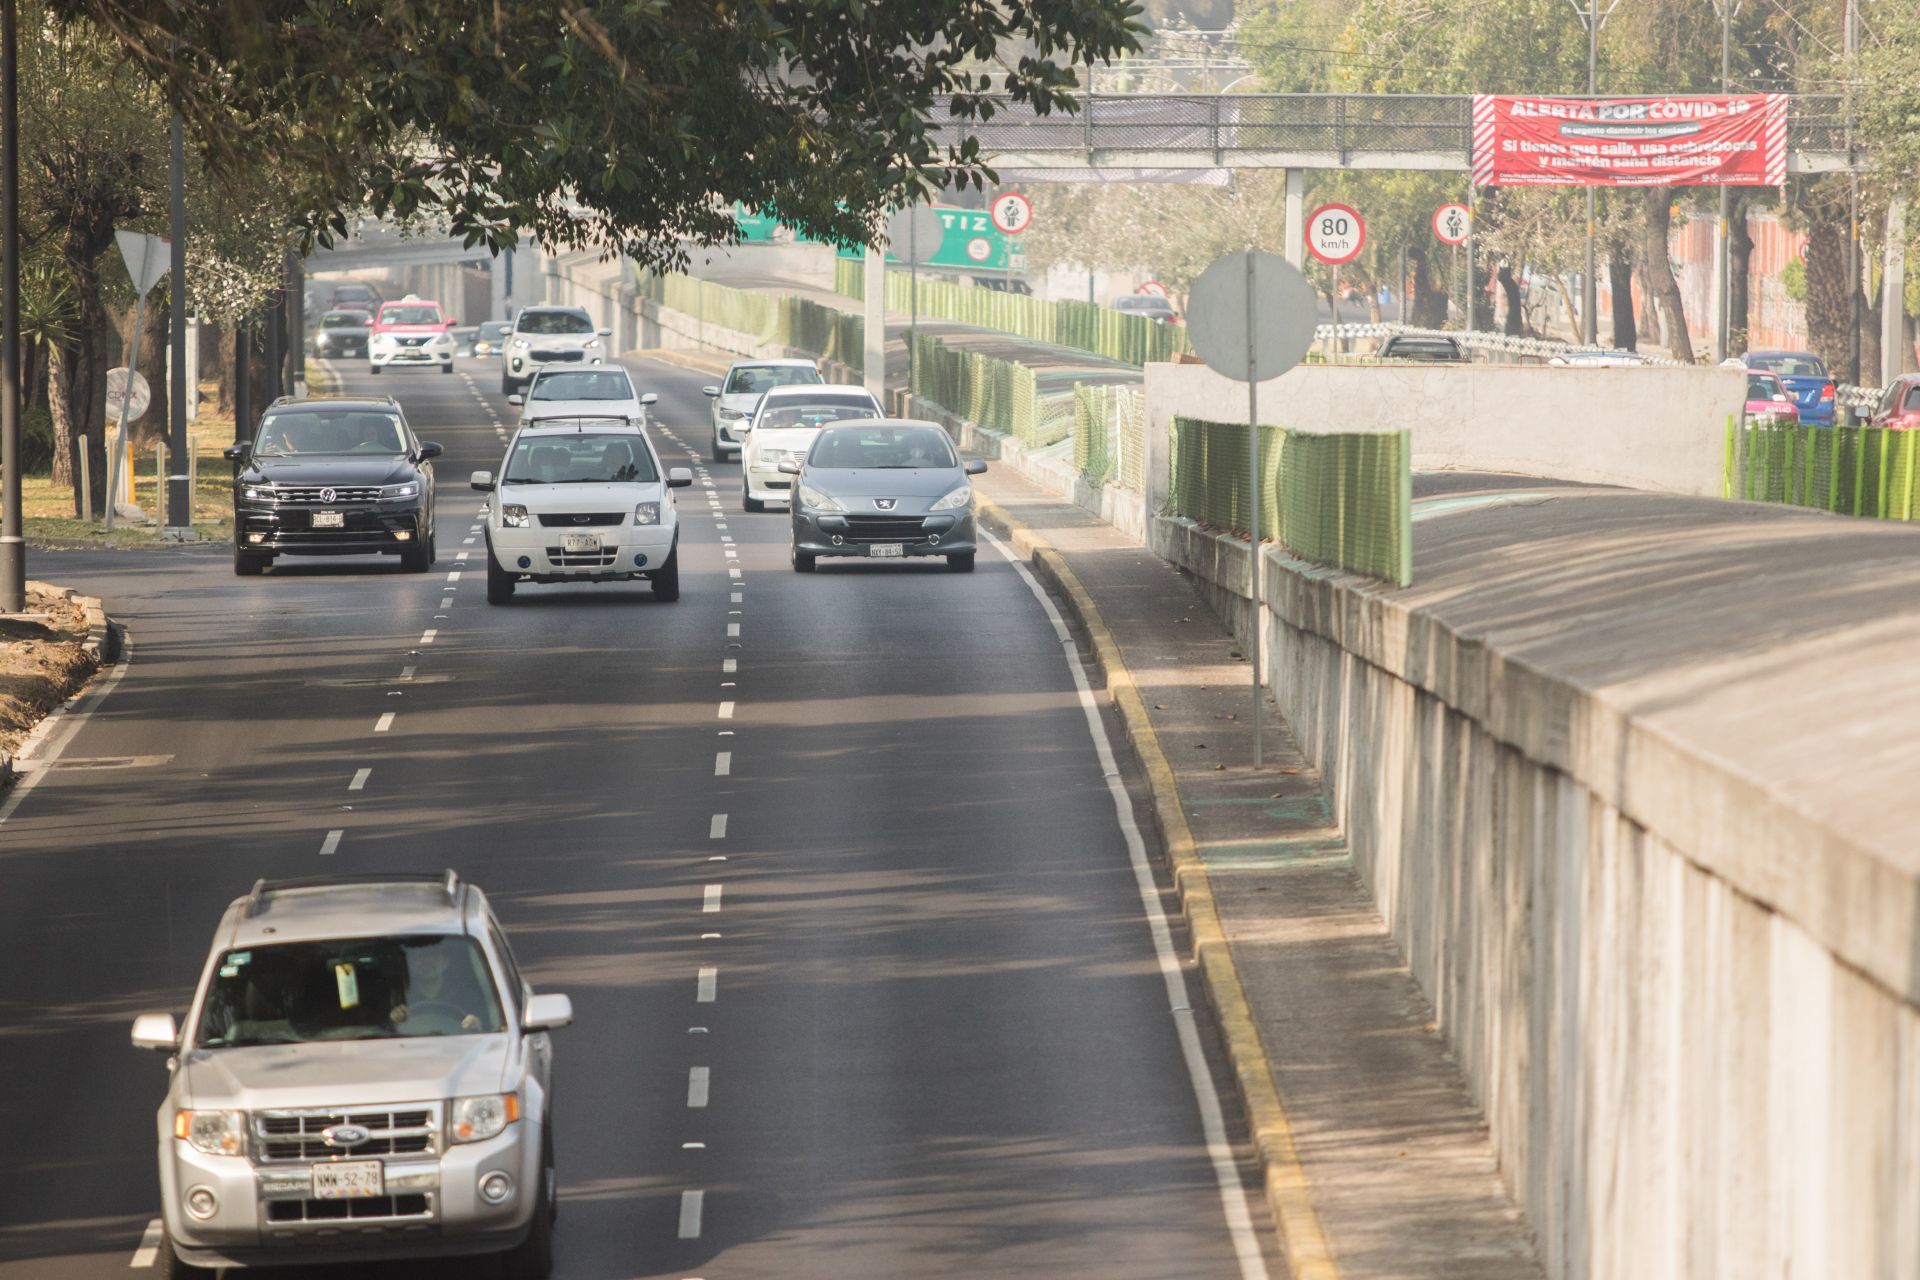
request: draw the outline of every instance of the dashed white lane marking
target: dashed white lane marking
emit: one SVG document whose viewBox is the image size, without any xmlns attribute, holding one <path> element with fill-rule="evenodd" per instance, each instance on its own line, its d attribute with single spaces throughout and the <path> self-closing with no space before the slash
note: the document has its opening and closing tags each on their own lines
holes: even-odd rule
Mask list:
<svg viewBox="0 0 1920 1280">
<path fill-rule="evenodd" d="M 743 603 L 743 598 L 742 594 L 738 592 L 731 593 L 730 602 L 733 603 Z"/>
<path fill-rule="evenodd" d="M 696 989 L 696 1003 L 715 1003 L 717 994 L 717 967 L 701 967 L 697 970 Z"/>
<path fill-rule="evenodd" d="M 470 553 L 463 551 L 456 554 L 456 562 L 464 562 L 468 560 Z"/>
<path fill-rule="evenodd" d="M 720 913 L 722 906 L 723 886 L 718 884 L 710 884 L 705 886 L 702 911 L 707 914 Z"/>
<path fill-rule="evenodd" d="M 701 1236 L 704 1192 L 697 1190 L 689 1190 L 682 1193 L 677 1236 L 681 1239 L 697 1239 Z"/>
<path fill-rule="evenodd" d="M 719 705 L 718 714 L 718 718 L 723 719 L 730 719 L 734 717 L 735 701 L 722 701 Z"/>
<path fill-rule="evenodd" d="M 163 1237 L 163 1223 L 157 1218 L 147 1224 L 140 1242 L 129 1263 L 129 1268 L 153 1268 L 156 1264 L 159 1246 Z"/>
<path fill-rule="evenodd" d="M 729 535 L 722 535 L 721 539 L 720 539 L 723 544 L 730 544 L 734 542 L 734 539 Z"/>
<path fill-rule="evenodd" d="M 476 541 L 476 537 L 468 537 L 463 540 L 463 545 L 473 545 Z"/>
<path fill-rule="evenodd" d="M 741 623 L 729 623 L 727 626 L 727 635 L 730 637 L 738 637 L 741 633 Z"/>
<path fill-rule="evenodd" d="M 723 813 L 713 815 L 710 822 L 709 839 L 720 839 L 726 837 L 728 822 L 728 815 Z"/>
<path fill-rule="evenodd" d="M 328 832 L 319 851 L 320 856 L 330 856 L 336 852 L 343 836 L 343 830 L 335 829 Z"/>
<path fill-rule="evenodd" d="M 378 718 L 373 732 L 379 733 L 389 731 L 395 719 L 395 712 L 388 712 L 383 714 Z"/>
<path fill-rule="evenodd" d="M 449 572 L 446 580 L 449 582 L 457 582 L 461 580 L 462 575 L 462 571 L 455 570 Z"/>
<path fill-rule="evenodd" d="M 399 679 L 403 682 L 412 680 L 416 671 L 416 667 L 412 665 L 407 665 L 402 668 Z"/>
<path fill-rule="evenodd" d="M 733 658 L 728 658 L 723 660 L 723 673 L 736 673 L 738 668 L 738 660 Z"/>
<path fill-rule="evenodd" d="M 736 609 L 732 609 L 727 612 L 732 616 L 738 616 L 743 614 L 743 610 Z"/>
<path fill-rule="evenodd" d="M 715 776 L 730 776 L 731 768 L 731 752 L 720 752 L 716 754 L 715 771 Z M 391 712 L 387 718 L 391 719 Z"/>
<path fill-rule="evenodd" d="M 705 1066 L 690 1067 L 688 1081 L 687 1104 L 688 1108 L 704 1108 L 708 1104 L 710 1081 L 710 1068 Z"/>
<path fill-rule="evenodd" d="M 361 768 L 356 771 L 348 787 L 349 792 L 357 792 L 363 790 L 371 774 L 371 768 Z"/>
<path fill-rule="evenodd" d="M 437 629 L 430 628 L 424 631 L 419 643 L 425 645 L 433 643 L 437 635 Z"/>
<path fill-rule="evenodd" d="M 730 576 L 737 579 L 742 576 L 742 571 L 740 567 L 736 565 L 727 567 Z"/>
</svg>

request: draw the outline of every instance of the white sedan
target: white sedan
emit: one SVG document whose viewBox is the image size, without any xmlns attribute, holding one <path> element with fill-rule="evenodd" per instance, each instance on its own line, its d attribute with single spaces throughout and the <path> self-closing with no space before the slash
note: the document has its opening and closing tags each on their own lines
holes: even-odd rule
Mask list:
<svg viewBox="0 0 1920 1280">
<path fill-rule="evenodd" d="M 584 416 L 599 417 L 620 415 L 646 426 L 649 407 L 658 401 L 656 393 L 639 394 L 626 369 L 616 366 L 602 366 L 584 369 L 546 367 L 535 372 L 524 393 L 509 394 L 509 404 L 520 407 L 519 420 L 523 425 L 541 419 Z"/>
<path fill-rule="evenodd" d="M 823 426 L 842 420 L 883 418 L 885 411 L 874 396 L 860 385 L 782 385 L 764 393 L 749 418 L 743 423 L 745 438 L 742 454 L 743 506 L 747 512 L 763 511 L 767 502 L 790 503 L 792 478 L 780 470 L 783 463 L 801 463 Z"/>
<path fill-rule="evenodd" d="M 474 472 L 470 487 L 490 495 L 482 513 L 487 545 L 487 597 L 490 604 L 510 603 L 519 583 L 651 581 L 654 599 L 678 600 L 677 511 L 671 489 L 690 486 L 693 478 L 688 468 L 665 469 L 644 430 L 624 417 L 545 419 L 521 428 L 511 441 L 500 473 Z"/>
</svg>

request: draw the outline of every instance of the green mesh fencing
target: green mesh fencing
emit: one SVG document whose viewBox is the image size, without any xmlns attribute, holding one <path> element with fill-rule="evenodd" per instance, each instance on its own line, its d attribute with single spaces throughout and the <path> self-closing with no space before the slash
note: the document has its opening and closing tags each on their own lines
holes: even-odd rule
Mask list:
<svg viewBox="0 0 1920 1280">
<path fill-rule="evenodd" d="M 865 266 L 863 261 L 836 258 L 834 291 L 843 296 L 856 300 L 865 301 Z"/>
<path fill-rule="evenodd" d="M 1879 428 L 1819 427 L 1797 425 L 1738 424 L 1729 418 L 1723 496 L 1807 507 L 1831 513 L 1913 521 L 1920 498 L 1920 433 Z"/>
<path fill-rule="evenodd" d="M 859 371 L 864 367 L 864 318 L 804 298 L 736 289 L 678 274 L 664 276 L 635 269 L 637 293 L 663 306 L 690 316 L 699 321 L 743 333 L 760 341 L 794 348 L 819 357 L 837 360 Z"/>
<path fill-rule="evenodd" d="M 1411 583 L 1411 449 L 1409 432 L 1317 434 L 1264 425 L 1260 426 L 1260 521 L 1262 536 L 1284 543 L 1297 557 L 1384 579 L 1403 586 Z M 1171 496 L 1175 513 L 1211 527 L 1245 533 L 1251 525 L 1247 425 L 1175 418 Z"/>
<path fill-rule="evenodd" d="M 1075 388 L 1073 402 L 1073 430 L 1075 467 L 1091 484 L 1111 484 L 1134 491 L 1142 491 L 1145 466 L 1145 397 L 1137 387 L 1116 384 L 1098 385 L 1079 384 Z"/>
<path fill-rule="evenodd" d="M 1079 301 L 1049 301 L 1005 291 L 920 279 L 916 292 L 907 272 L 889 271 L 887 275 L 886 306 L 891 311 L 906 311 L 913 305 L 920 316 L 957 322 L 1080 350 L 1137 366 L 1153 361 L 1166 361 L 1189 348 L 1185 328 Z"/>
<path fill-rule="evenodd" d="M 932 335 L 915 335 L 913 393 L 985 428 L 1012 435 L 1030 447 L 1038 447 L 1067 438 L 1071 431 L 1072 403 L 1066 396 L 1044 401 L 1038 392 L 1034 371 L 1024 365 L 948 346 Z"/>
</svg>

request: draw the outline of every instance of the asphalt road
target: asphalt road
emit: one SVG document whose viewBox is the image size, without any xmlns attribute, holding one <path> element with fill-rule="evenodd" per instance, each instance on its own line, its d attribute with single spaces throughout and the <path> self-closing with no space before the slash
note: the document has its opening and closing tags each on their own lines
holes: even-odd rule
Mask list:
<svg viewBox="0 0 1920 1280">
<path fill-rule="evenodd" d="M 787 569 L 785 516 L 741 513 L 736 465 L 712 467 L 713 490 L 681 491 L 683 600 L 660 605 L 644 585 L 523 587 L 511 607 L 488 607 L 468 472 L 498 463 L 507 413 L 492 365 L 463 361 L 461 376 L 350 373 L 347 389 L 398 394 L 422 439 L 439 441 L 440 563 L 429 575 L 404 575 L 395 561 L 284 560 L 263 579 L 233 577 L 226 548 L 34 555 L 32 573 L 103 596 L 129 633 L 131 661 L 0 828 L 0 1062 L 10 1107 L 0 1141 L 0 1278 L 34 1280 L 127 1275 L 155 1207 L 154 1112 L 165 1086 L 162 1060 L 127 1047 L 135 1012 L 184 1008 L 222 907 L 259 876 L 453 867 L 489 891 L 537 987 L 573 996 L 576 1025 L 558 1035 L 559 1277 L 1279 1277 L 1277 1261 L 1238 1258 L 1225 1207 L 1244 1197 L 1218 1179 L 1180 1037 L 1133 867 L 1072 673 L 1050 622 L 1011 563 L 987 553 L 971 577 L 920 564 Z M 648 364 L 643 379 L 661 394 L 657 439 L 669 465 L 688 464 L 707 437 L 700 375 Z M 296 1273 L 363 1277 L 485 1274 L 466 1264 Z M 1234 1148 L 1212 1153 L 1245 1178 L 1244 1128 L 1222 1088 Z M 1264 1254 L 1273 1231 L 1253 1194 L 1251 1236 Z M 692 1068 L 710 1070 L 706 1105 L 689 1106 Z M 698 1235 L 682 1238 L 689 1191 L 701 1192 Z"/>
</svg>

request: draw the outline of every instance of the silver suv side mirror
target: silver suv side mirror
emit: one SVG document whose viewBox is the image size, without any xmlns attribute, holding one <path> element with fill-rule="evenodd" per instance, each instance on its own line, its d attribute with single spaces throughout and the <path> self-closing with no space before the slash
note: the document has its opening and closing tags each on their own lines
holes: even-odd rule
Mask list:
<svg viewBox="0 0 1920 1280">
<path fill-rule="evenodd" d="M 522 1022 L 522 1030 L 529 1032 L 552 1030 L 567 1026 L 572 1022 L 573 1014 L 570 998 L 562 994 L 536 994 L 527 1001 Z"/>
<path fill-rule="evenodd" d="M 131 1041 L 134 1048 L 150 1051 L 172 1053 L 178 1049 L 180 1036 L 174 1017 L 167 1013 L 146 1013 L 137 1016 L 132 1026 Z"/>
</svg>

